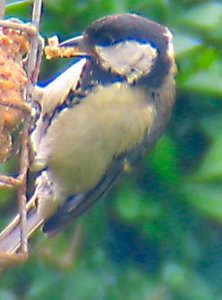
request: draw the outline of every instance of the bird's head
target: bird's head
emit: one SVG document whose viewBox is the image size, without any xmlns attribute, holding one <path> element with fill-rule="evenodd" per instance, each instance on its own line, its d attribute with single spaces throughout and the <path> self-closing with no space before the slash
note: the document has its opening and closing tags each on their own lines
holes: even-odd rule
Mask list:
<svg viewBox="0 0 222 300">
<path fill-rule="evenodd" d="M 174 57 L 173 48 L 171 40 L 171 33 L 167 28 L 145 18 L 132 14 L 119 14 L 105 17 L 96 21 L 88 27 L 86 29 L 83 35 L 73 39 L 68 40 L 60 44 L 61 47 L 72 47 L 76 48 L 76 56 L 84 56 L 94 61 L 96 66 L 104 71 L 119 76 L 125 80 L 130 84 L 145 80 L 151 85 L 157 87 L 161 84 L 163 79 L 169 72 L 174 62 Z"/>
</svg>

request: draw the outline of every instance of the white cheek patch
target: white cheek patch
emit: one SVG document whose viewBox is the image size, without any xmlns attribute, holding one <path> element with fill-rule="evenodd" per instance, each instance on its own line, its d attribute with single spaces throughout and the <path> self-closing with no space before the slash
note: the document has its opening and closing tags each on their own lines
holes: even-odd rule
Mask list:
<svg viewBox="0 0 222 300">
<path fill-rule="evenodd" d="M 140 43 L 136 41 L 126 41 L 118 43 L 112 46 L 106 47 L 96 46 L 95 49 L 102 65 L 106 70 L 110 70 L 120 75 L 126 76 L 128 82 L 131 83 L 137 80 L 142 76 L 147 75 L 151 70 L 156 60 L 158 54 L 156 49 L 149 43 Z"/>
<path fill-rule="evenodd" d="M 165 35 L 168 39 L 168 43 L 167 54 L 169 58 L 172 63 L 172 69 L 173 75 L 177 75 L 176 74 L 178 70 L 177 71 L 177 66 L 175 62 L 175 57 L 174 46 L 172 40 L 172 34 L 166 27 L 166 31 Z"/>
</svg>

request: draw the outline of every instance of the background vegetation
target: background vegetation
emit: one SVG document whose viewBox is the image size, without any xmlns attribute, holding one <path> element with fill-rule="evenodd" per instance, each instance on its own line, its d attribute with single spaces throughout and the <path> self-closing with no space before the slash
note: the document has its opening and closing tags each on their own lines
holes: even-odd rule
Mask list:
<svg viewBox="0 0 222 300">
<path fill-rule="evenodd" d="M 107 14 L 133 12 L 141 14 L 169 27 L 175 35 L 175 42 L 179 72 L 177 78 L 178 93 L 177 102 L 168 129 L 155 148 L 138 167 L 137 171 L 122 180 L 116 188 L 63 234 L 53 239 L 47 240 L 40 232 L 31 244 L 31 256 L 27 263 L 17 268 L 9 270 L 1 274 L 0 285 L 0 299 L 15 300 L 19 299 L 36 300 L 120 300 L 124 299 L 159 300 L 222 300 L 222 67 L 222 1 L 167 0 L 45 0 L 42 16 L 41 31 L 44 38 L 58 33 L 62 40 L 79 33 L 92 21 Z M 40 81 L 44 83 L 54 76 L 58 70 L 64 69 L 64 60 L 49 62 L 43 61 Z M 7 8 L 7 16 L 16 16 L 25 20 L 30 19 L 30 7 L 25 5 Z M 4 222 L 6 211 L 12 213 L 11 194 L 0 192 L 1 223 Z M 11 171 L 11 163 L 1 165 L 1 173 Z"/>
</svg>

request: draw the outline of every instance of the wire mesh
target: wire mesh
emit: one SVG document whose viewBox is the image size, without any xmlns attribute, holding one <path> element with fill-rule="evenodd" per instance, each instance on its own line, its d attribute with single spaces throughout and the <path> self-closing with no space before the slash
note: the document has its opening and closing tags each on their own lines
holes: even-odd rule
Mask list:
<svg viewBox="0 0 222 300">
<path fill-rule="evenodd" d="M 41 15 L 42 0 L 37 0 L 33 1 L 33 6 L 31 22 L 29 23 L 23 23 L 13 19 L 4 19 L 7 5 L 7 1 L 3 0 L 0 0 L 0 28 L 6 28 L 16 30 L 27 35 L 30 42 L 30 45 L 26 60 L 23 65 L 24 70 L 27 76 L 27 81 L 25 91 L 25 96 L 24 103 L 31 104 L 32 100 L 32 93 L 37 80 L 41 61 L 43 43 L 39 33 L 39 27 Z M 27 175 L 29 163 L 28 146 L 28 132 L 31 116 L 31 110 L 30 113 L 25 115 L 24 119 L 20 153 L 20 169 L 18 178 L 14 178 L 5 176 L 0 176 L 0 186 L 1 188 L 4 184 L 9 187 L 11 186 L 17 188 L 19 213 L 20 217 L 17 221 L 17 223 L 12 226 L 7 227 L 0 235 L 0 240 L 4 240 L 4 237 L 10 233 L 10 230 L 13 230 L 15 226 L 19 227 L 20 239 L 21 242 L 20 253 L 16 253 L 19 255 L 27 256 L 27 230 L 26 225 L 27 221 L 26 198 L 26 191 Z M 13 254 L 8 251 L 2 252 L 2 249 L 0 245 L 0 265 L 7 266 L 7 262 L 14 261 L 15 259 L 14 252 Z"/>
</svg>

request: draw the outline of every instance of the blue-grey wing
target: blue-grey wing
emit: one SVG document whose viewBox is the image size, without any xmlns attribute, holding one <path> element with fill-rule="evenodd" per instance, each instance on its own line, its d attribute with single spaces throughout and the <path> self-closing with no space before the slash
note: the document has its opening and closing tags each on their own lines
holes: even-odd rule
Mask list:
<svg viewBox="0 0 222 300">
<path fill-rule="evenodd" d="M 123 159 L 118 159 L 109 170 L 107 173 L 100 181 L 91 191 L 72 196 L 68 198 L 62 206 L 58 209 L 57 213 L 47 220 L 43 227 L 43 231 L 47 233 L 56 233 L 62 230 L 66 225 L 70 223 L 77 218 L 87 210 L 99 199 L 107 193 L 120 176 L 122 174 L 123 166 Z"/>
<path fill-rule="evenodd" d="M 50 125 L 51 121 L 60 106 L 61 106 L 65 103 L 70 92 L 75 91 L 87 60 L 83 58 L 77 62 L 72 65 L 54 79 L 43 88 L 36 87 L 34 93 L 33 100 L 39 104 L 41 108 L 41 112 L 39 118 L 34 125 L 34 129 L 31 134 L 31 142 L 34 152 L 38 152 L 38 145 L 45 134 L 47 130 Z"/>
<path fill-rule="evenodd" d="M 98 200 L 107 193 L 117 180 L 123 173 L 128 165 L 134 167 L 141 158 L 146 153 L 148 149 L 152 148 L 155 142 L 157 137 L 151 136 L 149 143 L 145 142 L 142 142 L 133 149 L 124 155 L 114 159 L 113 163 L 109 168 L 107 172 L 95 187 L 91 191 L 72 196 L 68 198 L 62 206 L 58 209 L 57 213 L 47 220 L 43 227 L 43 231 L 47 233 L 56 233 L 62 230 L 66 225 L 70 223 L 81 215 L 87 210 Z"/>
</svg>

